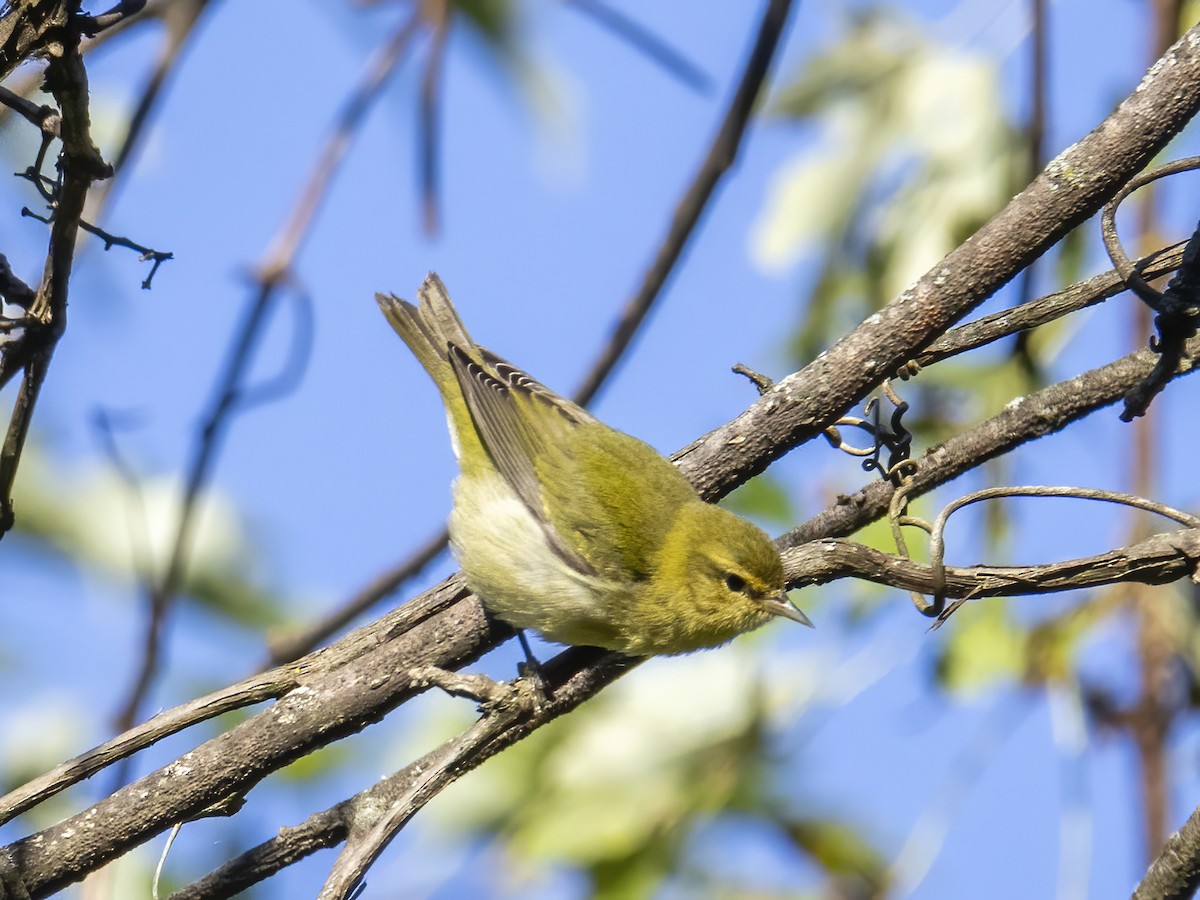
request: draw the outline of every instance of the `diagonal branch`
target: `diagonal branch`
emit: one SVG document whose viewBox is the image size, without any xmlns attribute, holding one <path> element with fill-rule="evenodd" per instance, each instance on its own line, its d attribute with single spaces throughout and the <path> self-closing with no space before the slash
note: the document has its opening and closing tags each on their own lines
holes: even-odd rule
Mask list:
<svg viewBox="0 0 1200 900">
<path fill-rule="evenodd" d="M 1116 296 L 1126 290 L 1125 280 L 1115 268 L 1039 298 L 983 317 L 950 330 L 913 359 L 918 367 L 924 367 L 989 344 L 1004 337 L 1033 329 Z M 1148 255 L 1139 261 L 1134 268 L 1145 278 L 1151 280 L 1176 271 L 1182 262 L 1184 245 L 1180 243 Z"/>
<path fill-rule="evenodd" d="M 1121 399 L 1125 391 L 1152 370 L 1158 359 L 1150 349 L 1143 349 L 1110 363 L 1010 402 L 1003 410 L 980 424 L 928 450 L 915 470 L 908 496 L 917 497 L 1029 441 L 1060 431 L 1074 422 Z M 820 538 L 846 536 L 886 514 L 893 492 L 891 482 L 875 481 L 781 536 L 776 543 L 786 550 Z M 1193 372 L 1200 361 L 1200 339 L 1192 339 L 1176 376 Z"/>
<path fill-rule="evenodd" d="M 1180 829 L 1169 837 L 1159 855 L 1152 863 L 1132 895 L 1133 900 L 1188 900 L 1193 897 L 1200 886 L 1200 808 L 1196 808 Z"/>
<path fill-rule="evenodd" d="M 799 372 L 785 378 L 736 419 L 707 434 L 676 456 L 680 466 L 707 499 L 724 495 L 740 480 L 758 474 L 789 450 L 822 432 L 947 328 L 995 292 L 1073 228 L 1091 216 L 1184 127 L 1200 107 L 1200 23 L 1185 33 L 1145 75 L 1138 86 L 1101 124 L 1050 162 L 1038 177 L 977 232 L 888 305 Z"/>
</svg>

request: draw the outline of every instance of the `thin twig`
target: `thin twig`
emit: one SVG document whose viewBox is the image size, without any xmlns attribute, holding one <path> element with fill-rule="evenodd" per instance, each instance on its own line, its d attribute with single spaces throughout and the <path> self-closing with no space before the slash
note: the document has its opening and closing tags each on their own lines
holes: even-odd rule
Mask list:
<svg viewBox="0 0 1200 900">
<path fill-rule="evenodd" d="M 440 0 L 435 4 L 427 4 L 427 19 L 432 31 L 421 81 L 419 134 L 420 180 L 424 230 L 427 235 L 437 234 L 440 224 L 440 191 L 439 162 L 440 132 L 438 115 L 440 111 L 440 92 L 444 74 L 445 50 L 453 19 L 453 6 L 446 0 Z"/>
<path fill-rule="evenodd" d="M 959 510 L 975 503 L 1013 497 L 1061 497 L 1119 504 L 1164 516 L 1191 528 L 1200 527 L 1200 519 L 1184 512 L 1136 495 L 1100 489 L 1062 486 L 1003 486 L 984 489 L 966 494 L 947 504 L 935 519 L 930 534 L 929 553 L 934 577 L 933 603 L 923 606 L 918 603 L 918 609 L 927 616 L 942 618 L 945 595 L 941 585 L 941 577 L 944 570 L 944 532 L 950 517 Z"/>
<path fill-rule="evenodd" d="M 634 338 L 640 326 L 665 286 L 722 178 L 735 162 L 754 106 L 767 76 L 790 11 L 791 0 L 770 0 L 760 23 L 754 45 L 720 127 L 699 170 L 676 207 L 667 233 L 638 290 L 626 305 L 605 347 L 574 395 L 575 402 L 586 406 L 595 396 Z"/>
<path fill-rule="evenodd" d="M 1157 312 L 1154 322 L 1158 335 L 1151 338 L 1151 346 L 1160 356 L 1159 363 L 1146 379 L 1132 390 L 1127 397 L 1121 419 L 1127 422 L 1144 415 L 1151 401 L 1164 386 L 1176 367 L 1185 342 L 1196 333 L 1197 321 L 1200 316 L 1200 277 L 1197 260 L 1200 255 L 1200 226 L 1184 249 L 1180 270 L 1164 292 L 1159 292 L 1134 267 L 1123 249 L 1116 227 L 1115 216 L 1121 202 L 1134 191 L 1160 178 L 1200 167 L 1200 157 L 1191 157 L 1172 162 L 1135 177 L 1111 199 L 1102 212 L 1101 231 L 1107 252 L 1129 288 L 1149 307 Z"/>
<path fill-rule="evenodd" d="M 114 246 L 121 246 L 139 252 L 139 261 L 152 261 L 151 269 L 141 284 L 143 290 L 151 289 L 153 278 L 162 264 L 173 259 L 173 253 L 168 251 L 158 251 L 140 244 L 129 238 L 114 235 L 82 218 L 77 222 L 80 229 L 101 239 L 104 244 L 104 250 L 108 251 Z M 56 183 L 40 174 L 41 161 L 39 157 L 38 162 L 19 175 L 34 184 L 53 211 L 58 206 L 57 195 L 59 187 Z M 38 214 L 24 206 L 21 211 L 22 216 L 32 218 L 45 224 L 52 224 L 55 213 L 45 216 Z M 47 145 L 44 141 L 42 148 L 43 153 Z"/>
<path fill-rule="evenodd" d="M 155 275 L 162 263 L 174 259 L 173 253 L 168 251 L 158 251 L 140 244 L 128 238 L 114 235 L 81 219 L 79 224 L 81 229 L 98 237 L 103 241 L 105 251 L 109 250 L 114 246 L 120 246 L 139 252 L 139 261 L 153 261 L 150 271 L 143 280 L 141 286 L 143 290 L 150 290 Z"/>
<path fill-rule="evenodd" d="M 399 589 L 401 585 L 418 575 L 445 550 L 448 542 L 448 533 L 444 525 L 438 532 L 423 542 L 404 560 L 374 578 L 347 601 L 329 612 L 326 616 L 296 632 L 285 634 L 269 641 L 269 665 L 278 665 L 306 653 L 344 628 L 354 619 Z"/>
<path fill-rule="evenodd" d="M 58 340 L 65 331 L 68 290 L 83 208 L 92 182 L 111 175 L 111 169 L 104 161 L 91 138 L 87 73 L 78 49 L 79 32 L 66 28 L 60 38 L 61 55 L 49 58 L 45 82 L 61 111 L 60 127 L 62 147 L 59 163 L 61 183 L 55 194 L 56 208 L 42 280 L 29 306 L 26 328 L 19 347 L 7 346 L 0 373 L 5 381 L 15 372 L 17 364 L 24 366 L 24 378 L 0 454 L 0 537 L 13 526 L 12 489 L 39 392 Z"/>
<path fill-rule="evenodd" d="M 1200 163 L 1200 157 L 1190 157 L 1169 163 L 1148 172 L 1142 172 L 1131 178 L 1104 206 L 1101 216 L 1101 233 L 1104 245 L 1114 267 L 1121 276 L 1126 286 L 1155 311 L 1159 311 L 1162 294 L 1147 281 L 1130 260 L 1123 247 L 1116 226 L 1116 213 L 1124 199 L 1140 188 L 1161 178 L 1196 168 Z"/>
<path fill-rule="evenodd" d="M 1079 310 L 1098 304 L 1123 292 L 1126 286 L 1119 272 L 1113 269 L 1024 304 L 988 315 L 950 330 L 913 359 L 917 368 L 922 368 L 988 344 L 1012 334 L 1042 326 Z M 1184 244 L 1181 242 L 1143 257 L 1134 265 L 1144 278 L 1153 279 L 1177 270 L 1182 260 Z"/>
</svg>

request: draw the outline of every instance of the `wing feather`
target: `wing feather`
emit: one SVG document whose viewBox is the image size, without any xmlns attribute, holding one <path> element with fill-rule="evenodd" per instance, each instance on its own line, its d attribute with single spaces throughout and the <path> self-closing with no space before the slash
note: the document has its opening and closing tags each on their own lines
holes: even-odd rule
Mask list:
<svg viewBox="0 0 1200 900">
<path fill-rule="evenodd" d="M 550 450 L 546 441 L 555 431 L 555 420 L 564 431 L 575 424 L 553 400 L 559 398 L 515 366 L 499 361 L 501 368 L 488 364 L 491 353 L 483 357 L 483 364 L 471 358 L 462 347 L 449 343 L 449 358 L 482 444 L 495 466 L 539 523 L 552 550 L 570 566 L 585 575 L 595 575 L 595 570 L 579 553 L 569 546 L 547 517 L 535 460 Z M 531 427 L 530 415 L 538 415 L 538 427 Z M 545 415 L 550 408 L 559 410 L 562 415 Z M 536 404 L 544 409 L 531 409 L 528 404 Z"/>
</svg>

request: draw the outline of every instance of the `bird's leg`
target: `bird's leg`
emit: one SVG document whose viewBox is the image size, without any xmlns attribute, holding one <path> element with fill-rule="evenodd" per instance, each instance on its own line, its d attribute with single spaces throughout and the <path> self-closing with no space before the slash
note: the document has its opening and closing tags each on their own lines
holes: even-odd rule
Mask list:
<svg viewBox="0 0 1200 900">
<path fill-rule="evenodd" d="M 524 630 L 517 630 L 517 636 L 525 655 L 525 661 L 518 664 L 518 672 L 520 677 L 528 679 L 533 687 L 544 697 L 549 698 L 549 687 L 544 675 L 542 667 L 540 662 L 533 653 Z"/>
<path fill-rule="evenodd" d="M 534 674 L 538 677 L 541 677 L 541 665 L 539 661 L 533 653 L 524 630 L 522 629 L 516 632 L 523 651 L 525 655 L 525 662 L 518 664 L 518 672 L 523 676 L 527 674 Z"/>
</svg>

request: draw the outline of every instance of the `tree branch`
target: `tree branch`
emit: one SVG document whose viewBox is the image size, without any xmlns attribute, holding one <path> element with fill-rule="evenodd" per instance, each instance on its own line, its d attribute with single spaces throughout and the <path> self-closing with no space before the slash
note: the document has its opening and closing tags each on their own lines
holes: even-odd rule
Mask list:
<svg viewBox="0 0 1200 900">
<path fill-rule="evenodd" d="M 1200 885 L 1200 808 L 1196 808 L 1180 829 L 1168 838 L 1165 845 L 1133 893 L 1133 900 L 1186 900 L 1194 896 Z"/>
<path fill-rule="evenodd" d="M 1085 280 L 1015 307 L 991 314 L 950 330 L 913 359 L 918 367 L 925 367 L 991 343 L 1007 336 L 1040 327 L 1076 311 L 1098 304 L 1125 291 L 1127 287 L 1119 272 L 1112 269 Z M 1176 271 L 1182 262 L 1184 243 L 1179 243 L 1143 257 L 1134 267 L 1144 278 L 1151 280 Z"/>
<path fill-rule="evenodd" d="M 822 539 L 791 548 L 783 553 L 788 586 L 795 588 L 849 578 L 857 578 L 890 587 L 927 594 L 942 592 L 946 597 L 969 598 L 1005 597 L 1062 592 L 1127 582 L 1154 585 L 1170 583 L 1183 578 L 1195 578 L 1200 555 L 1200 528 L 1156 534 L 1131 546 L 1118 548 L 1102 554 L 1043 565 L 944 567 L 945 581 L 941 586 L 935 568 L 853 542 L 837 539 Z"/>
<path fill-rule="evenodd" d="M 1181 129 L 1200 108 L 1200 24 L 1189 30 L 1146 74 L 1136 89 L 1094 130 L 1051 161 L 1039 176 L 998 214 L 903 293 L 799 372 L 785 378 L 740 416 L 696 441 L 675 456 L 680 466 L 707 499 L 722 496 L 743 480 L 764 471 L 771 462 L 824 430 L 962 316 L 981 303 L 1078 224 L 1086 220 Z"/>
<path fill-rule="evenodd" d="M 53 193 L 55 204 L 45 265 L 40 285 L 23 318 L 24 334 L 4 346 L 0 369 L 0 385 L 23 367 L 24 377 L 0 454 L 0 537 L 13 526 L 12 489 L 37 400 L 57 342 L 65 331 L 68 289 L 85 200 L 92 182 L 112 175 L 91 138 L 87 72 L 79 52 L 79 32 L 70 26 L 70 15 L 41 36 L 39 40 L 53 34 L 53 49 L 46 69 L 45 84 L 60 108 L 59 130 L 63 146 L 58 161 L 61 178 Z M 45 16 L 58 23 L 59 9 L 47 10 L 51 4 L 33 4 L 5 7 L 6 15 L 0 19 L 0 73 L 6 74 L 3 65 L 6 41 L 14 35 L 10 28 L 20 28 L 23 15 Z"/>
</svg>

